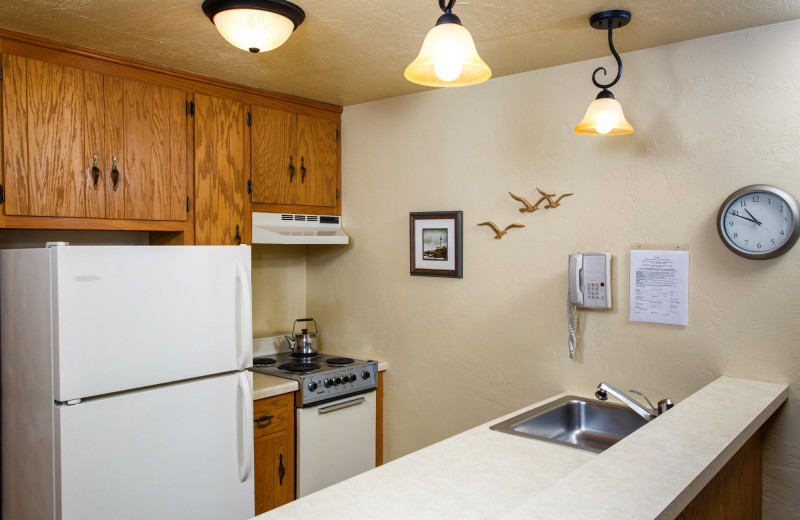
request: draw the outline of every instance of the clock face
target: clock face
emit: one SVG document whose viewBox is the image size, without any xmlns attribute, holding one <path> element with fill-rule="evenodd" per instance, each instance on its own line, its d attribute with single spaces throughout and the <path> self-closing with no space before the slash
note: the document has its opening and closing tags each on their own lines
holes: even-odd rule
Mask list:
<svg viewBox="0 0 800 520">
<path fill-rule="evenodd" d="M 753 185 L 738 190 L 728 197 L 720 209 L 718 216 L 718 231 L 725 245 L 734 252 L 746 258 L 757 259 L 771 258 L 786 252 L 797 240 L 800 223 L 797 203 L 791 195 L 780 189 L 764 185 Z"/>
</svg>

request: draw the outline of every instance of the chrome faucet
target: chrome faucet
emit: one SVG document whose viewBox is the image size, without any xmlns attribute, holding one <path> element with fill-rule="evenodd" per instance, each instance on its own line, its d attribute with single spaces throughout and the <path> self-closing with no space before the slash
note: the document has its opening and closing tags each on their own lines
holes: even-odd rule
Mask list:
<svg viewBox="0 0 800 520">
<path fill-rule="evenodd" d="M 659 401 L 657 408 L 653 406 L 647 397 L 642 393 L 635 390 L 629 390 L 629 392 L 642 396 L 646 401 L 650 407 L 646 407 L 617 389 L 603 381 L 598 386 L 594 396 L 603 401 L 608 400 L 608 393 L 610 393 L 624 404 L 648 421 L 650 421 L 674 406 L 674 404 L 671 399 L 663 399 Z"/>
</svg>

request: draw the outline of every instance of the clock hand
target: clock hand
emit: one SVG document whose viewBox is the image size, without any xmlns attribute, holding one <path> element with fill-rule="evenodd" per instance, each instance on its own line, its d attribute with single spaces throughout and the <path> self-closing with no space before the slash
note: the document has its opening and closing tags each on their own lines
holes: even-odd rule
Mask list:
<svg viewBox="0 0 800 520">
<path fill-rule="evenodd" d="M 761 226 L 763 224 L 759 221 L 745 208 L 744 211 L 746 211 L 757 225 Z"/>
<path fill-rule="evenodd" d="M 759 225 L 761 225 L 761 223 L 754 219 L 748 218 L 741 215 L 737 213 L 731 212 L 730 213 L 731 215 L 736 216 L 745 220 L 750 221 Z"/>
</svg>

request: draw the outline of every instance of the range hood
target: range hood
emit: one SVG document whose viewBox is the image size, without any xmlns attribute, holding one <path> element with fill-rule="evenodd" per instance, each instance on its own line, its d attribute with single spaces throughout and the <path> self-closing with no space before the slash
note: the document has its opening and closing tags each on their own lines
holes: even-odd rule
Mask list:
<svg viewBox="0 0 800 520">
<path fill-rule="evenodd" d="M 341 216 L 308 215 L 296 214 L 270 213 L 252 212 L 252 244 L 349 244 L 349 237 L 342 229 Z"/>
</svg>

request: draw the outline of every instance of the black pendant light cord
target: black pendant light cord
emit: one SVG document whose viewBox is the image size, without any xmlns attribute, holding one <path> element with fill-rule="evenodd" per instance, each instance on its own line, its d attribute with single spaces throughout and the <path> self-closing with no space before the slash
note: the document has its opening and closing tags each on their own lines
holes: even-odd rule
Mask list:
<svg viewBox="0 0 800 520">
<path fill-rule="evenodd" d="M 609 23 L 608 30 L 608 40 L 610 49 L 618 65 L 618 72 L 614 80 L 607 84 L 601 84 L 596 80 L 596 76 L 601 70 L 604 74 L 608 74 L 604 67 L 599 67 L 595 69 L 592 75 L 592 81 L 596 87 L 606 90 L 615 85 L 621 77 L 622 71 L 622 61 L 613 44 L 613 24 Z M 443 0 L 439 0 L 441 5 Z"/>
</svg>

